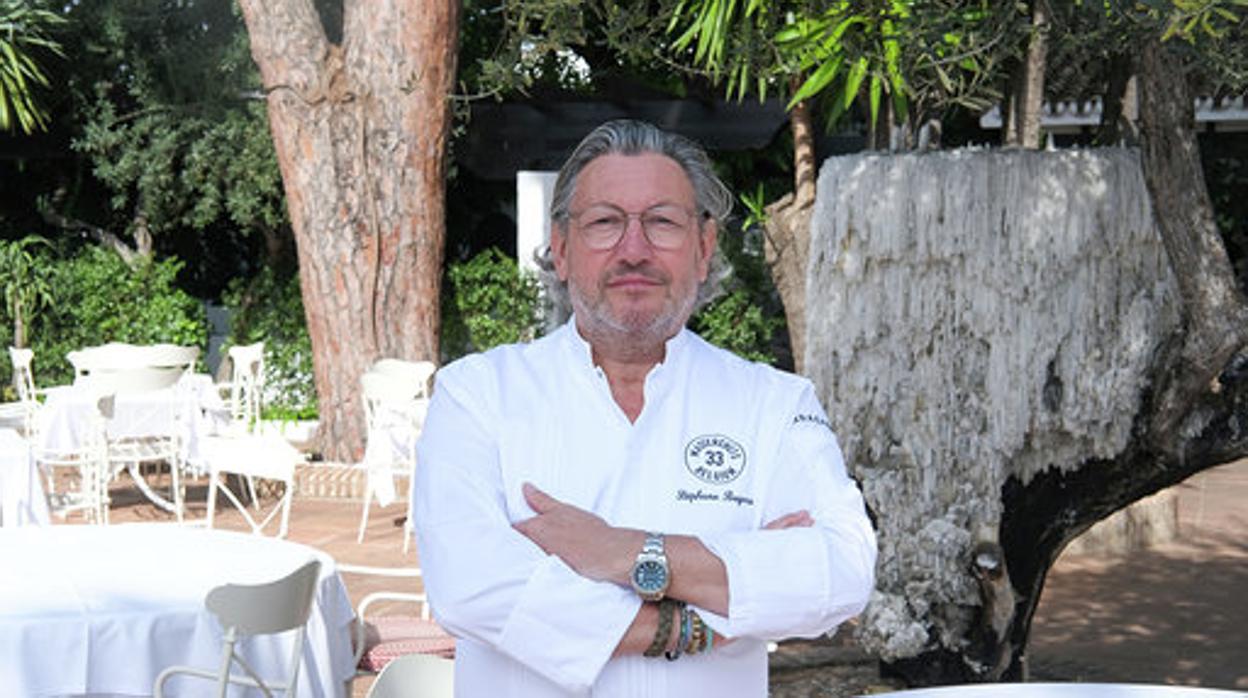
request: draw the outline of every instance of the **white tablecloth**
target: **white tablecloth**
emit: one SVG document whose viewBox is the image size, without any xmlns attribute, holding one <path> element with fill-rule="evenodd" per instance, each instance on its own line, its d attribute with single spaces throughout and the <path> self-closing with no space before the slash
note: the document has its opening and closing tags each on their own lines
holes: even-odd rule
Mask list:
<svg viewBox="0 0 1248 698">
<path fill-rule="evenodd" d="M 7 527 L 30 525 L 46 525 L 49 521 L 49 513 L 45 493 L 28 442 L 13 429 L 0 429 L 0 525 Z"/>
<path fill-rule="evenodd" d="M 160 436 L 177 434 L 182 438 L 183 457 L 191 464 L 202 465 L 199 449 L 201 437 L 216 430 L 223 418 L 228 422 L 228 413 L 210 376 L 203 374 L 188 374 L 173 388 L 132 395 L 118 395 L 115 404 L 115 415 L 109 427 L 112 434 L 122 436 Z M 44 453 L 77 453 L 85 447 L 95 409 L 93 392 L 83 384 L 50 388 L 40 418 L 38 448 Z"/>
<path fill-rule="evenodd" d="M 256 583 L 280 578 L 314 556 L 321 560 L 321 578 L 308 624 L 298 689 L 299 696 L 342 696 L 353 671 L 350 634 L 353 611 L 332 557 L 305 545 L 260 536 L 169 524 L 129 524 L 109 526 L 61 525 L 0 530 L 0 696 L 53 696 L 91 694 L 150 695 L 157 674 L 171 664 L 216 668 L 220 654 L 222 628 L 202 604 L 209 590 L 224 583 Z M 287 634 L 251 637 L 241 645 L 243 654 L 262 675 L 281 676 L 290 659 L 293 637 Z M 211 695 L 211 683 L 177 678 L 165 686 L 179 696 Z"/>
</svg>

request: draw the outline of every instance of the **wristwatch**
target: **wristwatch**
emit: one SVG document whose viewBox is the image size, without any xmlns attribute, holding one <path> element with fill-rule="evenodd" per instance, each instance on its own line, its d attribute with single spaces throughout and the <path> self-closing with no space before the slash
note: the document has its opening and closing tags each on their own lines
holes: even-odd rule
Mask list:
<svg viewBox="0 0 1248 698">
<path fill-rule="evenodd" d="M 662 533 L 648 532 L 645 542 L 633 565 L 630 575 L 630 581 L 633 588 L 643 600 L 652 602 L 662 600 L 670 583 L 670 569 L 664 546 L 664 537 Z"/>
</svg>

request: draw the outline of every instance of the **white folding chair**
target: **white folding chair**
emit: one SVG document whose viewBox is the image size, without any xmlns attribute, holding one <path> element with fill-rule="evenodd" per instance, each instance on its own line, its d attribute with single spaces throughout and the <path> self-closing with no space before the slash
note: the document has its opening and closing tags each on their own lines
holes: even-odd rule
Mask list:
<svg viewBox="0 0 1248 698">
<path fill-rule="evenodd" d="M 412 654 L 398 657 L 384 668 L 371 685 L 366 698 L 451 698 L 454 694 L 454 663 L 452 659 L 422 654 Z"/>
<path fill-rule="evenodd" d="M 358 674 L 374 674 L 384 670 L 397 659 L 405 655 L 420 654 L 453 659 L 456 641 L 432 619 L 426 596 L 423 592 L 380 590 L 363 595 L 357 607 L 354 628 L 354 661 Z M 414 586 L 421 576 L 421 570 L 416 567 L 391 568 L 345 564 L 339 563 L 337 569 L 344 576 L 372 576 L 402 580 L 405 587 Z M 418 605 L 418 612 L 393 612 L 396 607 L 393 601 L 405 606 Z M 369 615 L 369 610 L 380 602 L 382 614 Z"/>
<path fill-rule="evenodd" d="M 202 440 L 201 451 L 209 467 L 209 483 L 207 501 L 207 527 L 214 527 L 217 492 L 222 492 L 226 498 L 240 513 L 254 534 L 261 534 L 280 513 L 276 537 L 282 538 L 287 535 L 294 490 L 295 467 L 303 458 L 302 454 L 284 439 L 277 436 L 253 435 L 209 436 Z M 263 516 L 254 484 L 256 478 L 283 486 L 282 494 Z M 255 514 L 251 512 L 229 486 L 228 477 L 230 473 L 242 476 L 248 484 Z"/>
<path fill-rule="evenodd" d="M 270 697 L 273 690 L 280 690 L 288 696 L 296 695 L 299 666 L 301 662 L 306 623 L 309 616 L 319 575 L 320 561 L 311 560 L 284 578 L 270 583 L 255 585 L 226 584 L 213 589 L 205 598 L 205 605 L 218 619 L 224 629 L 222 651 L 218 669 L 213 671 L 191 666 L 176 665 L 167 668 L 158 675 L 154 685 L 155 697 L 164 698 L 164 683 L 172 676 L 181 675 L 216 681 L 218 697 L 224 697 L 230 684 L 258 688 Z M 296 632 L 291 660 L 285 678 L 261 677 L 235 647 L 243 636 L 289 632 Z M 243 670 L 242 676 L 231 671 L 235 663 Z"/>
<path fill-rule="evenodd" d="M 411 478 L 415 467 L 415 443 L 423 423 L 429 400 L 428 389 L 429 374 L 423 372 L 377 371 L 370 370 L 360 377 L 367 425 L 367 448 L 362 466 L 367 472 L 366 488 L 357 541 L 363 542 L 371 504 L 375 496 L 384 507 L 393 497 L 395 476 Z M 404 551 L 407 552 L 411 531 L 409 522 L 404 523 Z"/>
</svg>

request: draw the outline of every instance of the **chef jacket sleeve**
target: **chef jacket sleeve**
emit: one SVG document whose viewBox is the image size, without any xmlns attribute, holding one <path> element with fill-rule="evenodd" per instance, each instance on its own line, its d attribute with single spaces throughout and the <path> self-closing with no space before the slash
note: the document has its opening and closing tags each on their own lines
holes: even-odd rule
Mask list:
<svg viewBox="0 0 1248 698">
<path fill-rule="evenodd" d="M 493 426 L 500 423 L 496 386 L 487 363 L 463 361 L 442 370 L 417 447 L 418 463 L 412 485 L 412 509 L 425 588 L 437 621 L 453 634 L 485 643 L 571 691 L 584 691 L 595 681 L 638 611 L 640 600 L 631 592 L 613 584 L 588 580 L 512 528 L 499 468 L 498 441 Z"/>
<path fill-rule="evenodd" d="M 847 474 L 841 451 L 825 414 L 808 383 L 789 418 L 769 480 L 760 526 L 794 510 L 807 509 L 815 520 L 812 527 L 781 530 L 731 531 L 702 536 L 703 543 L 725 563 L 729 588 L 729 605 L 727 618 L 699 608 L 699 613 L 716 632 L 732 637 L 779 639 L 787 637 L 812 637 L 825 633 L 862 611 L 873 588 L 877 549 L 875 535 L 857 485 Z"/>
</svg>

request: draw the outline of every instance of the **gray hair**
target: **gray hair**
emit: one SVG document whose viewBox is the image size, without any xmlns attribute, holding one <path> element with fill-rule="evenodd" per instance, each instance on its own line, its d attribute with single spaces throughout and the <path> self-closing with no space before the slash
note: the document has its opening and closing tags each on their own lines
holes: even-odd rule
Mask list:
<svg viewBox="0 0 1248 698">
<path fill-rule="evenodd" d="M 580 172 L 596 158 L 610 154 L 637 155 L 652 153 L 667 156 L 681 166 L 692 185 L 698 215 L 715 221 L 722 231 L 733 206 L 732 194 L 714 172 L 709 156 L 699 144 L 681 135 L 664 131 L 647 122 L 627 119 L 608 121 L 594 129 L 578 144 L 559 172 L 553 191 L 550 212 L 551 221 L 566 235 L 571 202 Z M 571 306 L 566 285 L 555 273 L 551 250 L 548 246 L 535 256 L 556 324 L 564 321 L 570 314 Z M 719 295 L 721 282 L 731 270 L 717 247 L 712 257 L 707 278 L 699 286 L 694 309 L 700 308 Z"/>
</svg>

